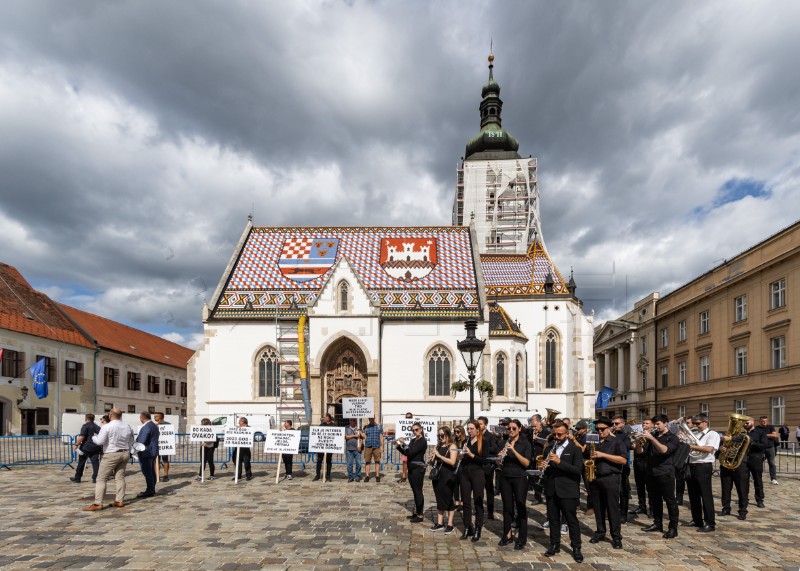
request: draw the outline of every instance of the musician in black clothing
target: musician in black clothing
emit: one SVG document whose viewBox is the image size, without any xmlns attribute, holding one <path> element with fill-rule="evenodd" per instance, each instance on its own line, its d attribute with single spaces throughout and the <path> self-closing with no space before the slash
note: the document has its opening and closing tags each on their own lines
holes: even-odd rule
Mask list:
<svg viewBox="0 0 800 571">
<path fill-rule="evenodd" d="M 483 441 L 483 436 L 478 427 L 478 420 L 469 420 L 467 426 L 468 439 L 465 445 L 459 474 L 463 509 L 462 514 L 464 521 L 465 529 L 460 539 L 472 538 L 472 542 L 477 542 L 480 538 L 484 521 L 483 498 L 485 486 L 485 476 L 484 467 L 487 462 L 488 448 Z M 473 526 L 473 505 L 475 512 L 475 520 Z"/>
<path fill-rule="evenodd" d="M 611 531 L 612 545 L 615 549 L 622 549 L 621 523 L 619 509 L 620 480 L 623 466 L 627 464 L 627 448 L 622 440 L 610 434 L 611 420 L 606 417 L 601 417 L 594 423 L 600 439 L 599 444 L 591 455 L 595 462 L 595 472 L 596 476 L 592 486 L 593 502 L 595 512 L 596 530 L 589 543 L 595 544 L 604 540 L 606 531 L 605 519 L 608 518 Z"/>
<path fill-rule="evenodd" d="M 568 437 L 572 443 L 579 447 L 584 460 L 589 459 L 589 449 L 586 443 L 586 435 L 588 432 L 588 423 L 583 420 L 576 422 L 575 427 L 576 433 L 573 435 L 568 433 Z M 581 475 L 586 493 L 587 511 L 593 510 L 591 487 L 591 482 L 587 482 L 585 472 Z"/>
<path fill-rule="evenodd" d="M 679 512 L 675 495 L 675 469 L 672 462 L 672 458 L 680 443 L 678 437 L 670 432 L 668 426 L 669 418 L 664 414 L 653 417 L 652 421 L 655 426 L 657 435 L 652 434 L 649 430 L 644 432 L 643 436 L 648 446 L 648 453 L 649 461 L 647 470 L 650 481 L 650 503 L 654 522 L 649 526 L 642 529 L 647 532 L 663 532 L 663 538 L 670 539 L 677 537 Z M 666 502 L 669 520 L 669 530 L 664 533 L 663 522 L 663 506 Z M 642 450 L 642 443 L 636 438 L 634 445 L 635 452 Z"/>
<path fill-rule="evenodd" d="M 560 551 L 561 516 L 563 512 L 568 527 L 574 560 L 579 563 L 583 561 L 581 550 L 581 539 L 577 511 L 580 493 L 580 483 L 584 468 L 583 456 L 579 447 L 567 438 L 568 430 L 563 422 L 556 420 L 552 425 L 554 437 L 552 446 L 547 449 L 548 454 L 541 464 L 547 464 L 543 478 L 543 486 L 547 504 L 550 538 L 550 547 L 544 555 L 551 557 Z"/>
<path fill-rule="evenodd" d="M 494 519 L 495 474 L 496 464 L 493 462 L 488 462 L 484 467 L 485 480 L 484 487 L 484 491 L 486 499 L 486 518 L 490 520 Z M 488 429 L 488 417 L 482 416 L 477 419 L 479 424 L 479 428 L 482 434 L 484 444 L 488 449 L 488 456 L 492 457 L 496 457 L 501 447 L 501 442 L 499 438 Z"/>
<path fill-rule="evenodd" d="M 532 458 L 535 458 L 543 453 L 550 431 L 542 422 L 542 417 L 538 414 L 534 414 L 531 418 L 530 436 L 531 440 Z M 534 495 L 533 504 L 539 504 L 543 503 L 542 496 L 543 488 L 538 482 L 538 477 L 533 479 L 533 487 Z"/>
<path fill-rule="evenodd" d="M 738 520 L 745 520 L 748 512 L 749 498 L 749 482 L 748 455 L 753 448 L 749 448 L 738 467 L 734 469 L 729 469 L 720 462 L 719 466 L 721 489 L 721 499 L 722 509 L 718 515 L 727 516 L 731 514 L 731 507 L 732 489 L 735 485 L 738 498 Z M 741 433 L 732 437 L 726 434 L 721 436 L 720 456 L 722 457 L 725 448 L 733 444 L 740 445 L 745 434 Z"/>
<path fill-rule="evenodd" d="M 631 467 L 627 462 L 622 469 L 620 484 L 620 518 L 622 523 L 627 523 L 628 508 L 631 495 L 630 477 Z M 627 457 L 629 458 L 632 447 L 632 443 L 631 439 L 632 429 L 627 425 L 626 420 L 623 416 L 619 415 L 612 418 L 612 431 L 626 446 L 628 453 Z"/>
<path fill-rule="evenodd" d="M 763 472 L 763 465 L 765 457 L 765 452 L 772 444 L 769 439 L 766 432 L 755 425 L 755 421 L 751 420 L 745 423 L 744 427 L 751 439 L 746 464 L 754 485 L 756 503 L 757 507 L 761 508 L 765 507 L 764 501 Z"/>
<path fill-rule="evenodd" d="M 424 521 L 423 510 L 424 500 L 423 487 L 425 471 L 425 454 L 427 450 L 427 442 L 423 434 L 423 429 L 420 423 L 416 422 L 412 426 L 413 437 L 409 443 L 402 441 L 397 443 L 396 447 L 401 453 L 407 457 L 408 469 L 408 480 L 413 493 L 415 506 L 415 512 L 409 518 L 412 523 L 418 523 Z"/>
<path fill-rule="evenodd" d="M 639 447 L 634 446 L 634 454 L 633 467 L 634 479 L 637 491 L 638 507 L 631 512 L 633 515 L 648 515 L 647 507 L 648 487 L 651 484 L 648 482 L 649 460 L 649 453 L 650 445 L 649 441 L 645 441 L 642 445 L 641 441 Z M 651 419 L 642 420 L 642 427 L 644 434 L 655 428 Z"/>
<path fill-rule="evenodd" d="M 525 471 L 529 467 L 532 460 L 530 442 L 521 436 L 521 423 L 517 420 L 511 420 L 507 426 L 509 437 L 503 449 L 498 453 L 502 461 L 500 483 L 503 508 L 503 535 L 498 545 L 504 546 L 512 542 L 512 523 L 516 510 L 516 518 L 518 534 L 514 549 L 523 549 L 527 541 L 527 510 L 526 506 L 527 488 L 527 475 Z"/>
</svg>

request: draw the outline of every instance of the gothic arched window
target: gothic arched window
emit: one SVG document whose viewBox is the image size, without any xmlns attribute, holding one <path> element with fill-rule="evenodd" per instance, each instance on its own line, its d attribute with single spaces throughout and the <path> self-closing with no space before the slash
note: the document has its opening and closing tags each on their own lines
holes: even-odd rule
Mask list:
<svg viewBox="0 0 800 571">
<path fill-rule="evenodd" d="M 496 358 L 496 367 L 495 390 L 496 396 L 505 396 L 506 386 L 506 361 L 505 357 L 501 352 Z"/>
<path fill-rule="evenodd" d="M 437 346 L 431 350 L 428 356 L 428 394 L 431 396 L 450 396 L 451 371 L 451 356 L 447 349 L 441 346 Z"/>
<path fill-rule="evenodd" d="M 521 355 L 517 355 L 516 359 L 515 368 L 515 375 L 516 397 L 524 397 L 525 393 L 523 383 L 524 373 L 523 364 L 523 360 Z"/>
<path fill-rule="evenodd" d="M 339 311 L 348 311 L 348 285 L 346 281 L 342 281 L 339 287 Z"/>
<path fill-rule="evenodd" d="M 278 396 L 278 386 L 280 375 L 280 365 L 277 351 L 271 347 L 266 347 L 260 354 L 258 360 L 258 397 L 274 397 Z"/>
<path fill-rule="evenodd" d="M 559 341 L 557 336 L 554 331 L 549 331 L 546 336 L 545 345 L 545 388 L 550 389 L 554 389 L 558 388 L 558 370 L 559 366 L 558 359 L 558 345 Z"/>
</svg>

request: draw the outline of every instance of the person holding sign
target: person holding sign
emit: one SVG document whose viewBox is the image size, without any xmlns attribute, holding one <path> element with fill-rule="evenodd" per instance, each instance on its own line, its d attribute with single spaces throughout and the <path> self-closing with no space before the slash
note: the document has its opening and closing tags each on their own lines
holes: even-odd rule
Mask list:
<svg viewBox="0 0 800 571">
<path fill-rule="evenodd" d="M 169 456 L 165 455 L 159 455 L 155 462 L 160 462 L 163 467 L 164 476 L 160 480 L 164 482 L 169 482 L 169 471 L 170 465 Z M 160 412 L 155 412 L 157 413 L 153 413 L 153 420 L 155 424 L 160 426 L 166 424 L 170 424 L 165 422 L 164 417 L 164 413 Z M 158 464 L 155 465 L 155 470 L 158 470 Z"/>
<path fill-rule="evenodd" d="M 349 421 L 349 426 L 345 428 L 346 451 L 347 462 L 348 482 L 361 482 L 361 459 L 360 455 L 362 444 L 363 435 L 357 424 L 357 419 L 351 418 Z"/>
<path fill-rule="evenodd" d="M 214 453 L 218 446 L 219 442 L 215 439 L 214 441 L 204 442 L 201 443 L 202 459 L 200 471 L 197 479 L 201 480 L 203 476 L 203 471 L 207 464 L 209 468 L 209 475 L 208 480 L 214 480 L 215 467 L 214 462 Z M 210 418 L 203 418 L 201 421 L 201 425 L 206 426 L 211 426 L 212 424 Z"/>
<path fill-rule="evenodd" d="M 463 516 L 465 528 L 461 537 L 462 541 L 470 536 L 473 543 L 479 541 L 484 520 L 483 498 L 485 486 L 485 476 L 484 467 L 488 462 L 488 447 L 483 440 L 478 422 L 474 419 L 468 421 L 467 426 L 468 439 L 463 449 L 460 478 L 461 493 L 463 504 Z M 475 511 L 475 519 L 473 528 L 472 514 L 473 504 Z"/>
<path fill-rule="evenodd" d="M 322 462 L 324 458 L 326 465 L 326 476 L 325 481 L 330 482 L 331 478 L 332 458 L 332 454 L 324 454 L 317 452 L 316 470 L 316 474 L 313 481 L 317 481 L 321 479 Z M 324 413 L 320 426 L 332 426 L 334 425 L 332 416 L 328 413 Z"/>
<path fill-rule="evenodd" d="M 397 439 L 396 447 L 401 453 L 407 457 L 408 471 L 408 478 L 414 497 L 415 511 L 409 518 L 412 523 L 418 523 L 424 521 L 423 509 L 424 505 L 424 498 L 423 487 L 425 471 L 425 454 L 427 450 L 427 442 L 423 434 L 423 430 L 422 426 L 419 422 L 415 422 L 412 426 L 413 437 L 410 442 L 406 442 L 405 436 Z"/>
<path fill-rule="evenodd" d="M 458 456 L 458 450 L 453 440 L 450 427 L 444 426 L 438 429 L 438 443 L 433 452 L 431 463 L 439 468 L 439 476 L 432 481 L 437 504 L 437 522 L 430 530 L 435 532 L 444 529 L 445 536 L 454 532 L 453 520 L 455 511 L 453 498 L 456 484 L 455 467 Z M 445 513 L 447 513 L 448 521 L 447 526 L 442 525 Z"/>
<path fill-rule="evenodd" d="M 237 456 L 239 456 L 240 460 L 238 464 L 238 479 L 242 479 L 242 469 L 244 468 L 247 482 L 252 479 L 251 460 L 251 448 L 247 447 L 238 447 L 233 450 L 232 461 L 236 466 L 237 460 Z M 249 426 L 248 421 L 246 417 L 240 417 L 238 420 L 238 426 L 243 428 Z M 232 480 L 237 480 L 237 476 L 233 476 Z"/>
<path fill-rule="evenodd" d="M 293 454 L 282 454 L 282 461 L 284 465 L 285 469 L 284 479 L 292 480 L 293 478 L 292 472 L 293 464 Z M 289 430 L 293 430 L 293 421 L 288 419 L 284 421 L 283 430 L 287 431 Z"/>
<path fill-rule="evenodd" d="M 155 496 L 155 487 L 156 483 L 155 466 L 159 453 L 159 429 L 157 425 L 152 422 L 150 412 L 143 410 L 140 414 L 140 421 L 143 425 L 140 430 L 136 440 L 137 443 L 142 444 L 144 448 L 138 452 L 138 456 L 140 467 L 146 483 L 146 490 L 136 496 L 142 498 L 146 498 Z"/>
</svg>

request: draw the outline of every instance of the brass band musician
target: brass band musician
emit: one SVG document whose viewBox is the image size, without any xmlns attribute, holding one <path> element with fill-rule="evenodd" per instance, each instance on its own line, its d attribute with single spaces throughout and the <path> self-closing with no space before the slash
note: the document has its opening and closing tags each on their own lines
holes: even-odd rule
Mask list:
<svg viewBox="0 0 800 571">
<path fill-rule="evenodd" d="M 593 503 L 595 512 L 596 530 L 589 543 L 597 544 L 605 539 L 606 527 L 605 520 L 608 519 L 612 540 L 612 546 L 616 549 L 622 549 L 621 522 L 619 510 L 620 479 L 623 465 L 627 464 L 628 447 L 621 440 L 610 433 L 611 420 L 606 417 L 601 417 L 594 423 L 600 439 L 599 444 L 591 454 L 591 458 L 595 461 L 595 469 L 596 477 L 592 485 Z"/>
<path fill-rule="evenodd" d="M 665 539 L 671 539 L 677 537 L 679 512 L 675 492 L 675 469 L 672 462 L 672 458 L 680 443 L 678 437 L 670 432 L 668 425 L 670 419 L 665 415 L 661 414 L 653 417 L 652 422 L 656 428 L 652 431 L 645 431 L 639 436 L 649 444 L 648 457 L 648 468 L 650 500 L 653 522 L 650 526 L 643 528 L 644 532 L 662 532 Z M 669 526 L 668 531 L 664 532 L 663 523 L 663 506 L 666 502 L 669 520 Z M 639 437 L 634 440 L 634 451 L 640 450 L 643 444 Z"/>
</svg>

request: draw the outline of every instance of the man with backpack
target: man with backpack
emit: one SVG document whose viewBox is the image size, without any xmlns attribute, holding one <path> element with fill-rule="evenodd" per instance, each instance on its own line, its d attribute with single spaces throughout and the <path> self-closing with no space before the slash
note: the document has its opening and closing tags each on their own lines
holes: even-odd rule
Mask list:
<svg viewBox="0 0 800 571">
<path fill-rule="evenodd" d="M 100 432 L 100 427 L 94 423 L 95 415 L 88 412 L 85 416 L 85 423 L 82 427 L 74 445 L 74 449 L 78 455 L 78 462 L 75 474 L 76 475 L 69 480 L 75 483 L 80 483 L 84 471 L 87 460 L 91 462 L 92 468 L 92 482 L 95 484 L 99 468 L 101 447 L 94 443 L 92 437 L 96 435 Z"/>
<path fill-rule="evenodd" d="M 675 467 L 673 463 L 676 451 L 681 447 L 681 443 L 676 435 L 671 433 L 668 426 L 668 417 L 664 414 L 655 416 L 652 420 L 655 427 L 655 435 L 648 430 L 643 432 L 644 439 L 649 443 L 648 452 L 647 477 L 650 481 L 648 488 L 650 495 L 650 504 L 654 523 L 642 529 L 646 532 L 662 532 L 665 539 L 671 539 L 677 537 L 679 512 L 675 492 Z M 663 503 L 667 505 L 669 524 L 668 530 L 664 533 L 663 522 Z M 638 452 L 642 447 L 642 443 L 637 437 L 634 441 L 634 449 Z M 688 457 L 688 448 L 685 452 Z"/>
</svg>

